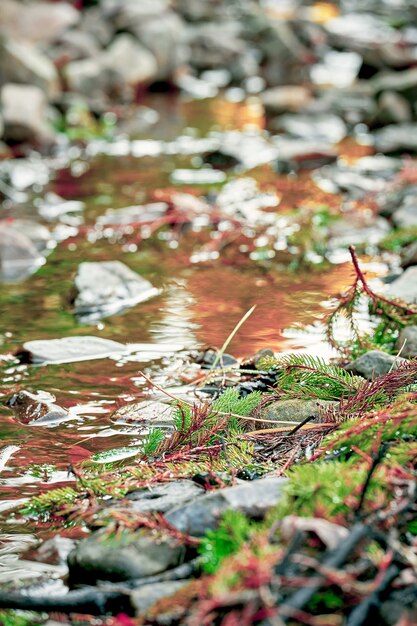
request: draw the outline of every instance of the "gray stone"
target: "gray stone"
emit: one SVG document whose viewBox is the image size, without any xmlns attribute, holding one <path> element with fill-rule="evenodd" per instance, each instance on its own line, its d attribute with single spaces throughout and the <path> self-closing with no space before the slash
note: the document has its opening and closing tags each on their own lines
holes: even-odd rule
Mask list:
<svg viewBox="0 0 417 626">
<path fill-rule="evenodd" d="M 369 380 L 388 373 L 389 371 L 397 369 L 405 360 L 401 357 L 397 358 L 382 351 L 376 350 L 372 350 L 362 355 L 346 366 L 345 369 L 361 376 Z"/>
<path fill-rule="evenodd" d="M 387 91 L 382 94 L 378 103 L 378 117 L 384 124 L 391 123 L 407 123 L 412 122 L 413 116 L 411 105 L 408 100 L 399 94 L 391 91 Z"/>
<path fill-rule="evenodd" d="M 388 296 L 390 297 L 399 299 L 405 302 L 417 304 L 417 266 L 411 266 L 405 270 L 405 271 L 400 277 L 390 284 L 388 291 Z"/>
<path fill-rule="evenodd" d="M 403 328 L 400 332 L 396 344 L 396 348 L 398 351 L 401 350 L 401 356 L 405 358 L 413 358 L 417 357 L 417 326 L 414 325 Z"/>
<path fill-rule="evenodd" d="M 106 17 L 101 6 L 93 6 L 83 9 L 81 17 L 81 22 L 79 26 L 79 30 L 89 35 L 102 46 L 105 47 L 109 44 L 113 37 L 114 33 L 114 22 Z"/>
<path fill-rule="evenodd" d="M 267 111 L 271 113 L 284 113 L 288 111 L 299 111 L 308 105 L 312 97 L 311 91 L 306 87 L 294 85 L 289 85 L 271 88 L 264 91 L 260 97 L 262 103 Z"/>
<path fill-rule="evenodd" d="M 157 485 L 144 490 L 140 490 L 130 493 L 127 498 L 130 502 L 128 508 L 136 513 L 148 513 L 159 512 L 163 513 L 178 506 L 182 506 L 187 502 L 196 498 L 202 494 L 204 490 L 191 480 L 177 480 L 173 482 Z"/>
<path fill-rule="evenodd" d="M 1 0 L 0 25 L 0 31 L 6 34 L 15 40 L 23 40 L 29 42 L 50 42 L 60 35 L 64 30 L 75 24 L 79 21 L 80 13 L 67 2 L 58 2 L 54 3 L 46 2 L 40 2 L 24 3 L 13 0 Z"/>
<path fill-rule="evenodd" d="M 404 249 L 402 253 L 402 262 L 401 264 L 403 268 L 406 268 L 417 264 L 417 240 L 411 244 Z"/>
<path fill-rule="evenodd" d="M 141 20 L 130 25 L 130 29 L 137 38 L 153 55 L 157 62 L 158 69 L 156 77 L 159 80 L 165 80 L 171 77 L 177 68 L 186 63 L 189 57 L 189 51 L 186 41 L 186 27 L 180 16 L 171 11 L 165 11 L 164 13 L 156 15 L 149 19 Z"/>
<path fill-rule="evenodd" d="M 158 401 L 147 400 L 145 401 L 130 403 L 118 409 L 112 414 L 111 418 L 114 423 L 119 425 L 121 424 L 125 425 L 143 423 L 144 425 L 161 426 L 170 426 L 174 423 L 172 418 L 175 411 L 175 407 Z"/>
<path fill-rule="evenodd" d="M 52 132 L 47 125 L 47 101 L 44 93 L 39 87 L 16 84 L 6 84 L 1 88 L 0 99 L 4 122 L 4 136 L 6 140 L 19 141 L 29 141 L 47 139 L 52 139 Z"/>
<path fill-rule="evenodd" d="M 114 40 L 104 53 L 104 66 L 113 71 L 125 86 L 132 90 L 143 84 L 148 84 L 156 79 L 158 75 L 158 66 L 157 61 L 152 53 L 144 47 L 132 36 L 128 34 L 120 34 Z"/>
<path fill-rule="evenodd" d="M 417 152 L 417 123 L 402 123 L 400 124 L 391 124 L 373 133 L 374 145 L 376 150 L 384 153 L 405 151 L 410 152 Z"/>
<path fill-rule="evenodd" d="M 417 198 L 408 197 L 399 209 L 394 212 L 392 219 L 395 225 L 400 228 L 412 228 L 417 226 Z"/>
<path fill-rule="evenodd" d="M 22 233 L 19 233 L 12 225 L 5 222 L 0 222 L 0 280 L 7 282 L 15 282 L 23 280 L 39 269 L 40 266 L 44 264 L 45 258 L 36 248 L 29 237 Z"/>
<path fill-rule="evenodd" d="M 67 86 L 71 91 L 92 97 L 101 97 L 109 91 L 109 86 L 114 80 L 113 73 L 105 67 L 101 56 L 99 55 L 92 58 L 84 59 L 70 62 L 63 68 L 63 75 Z"/>
<path fill-rule="evenodd" d="M 386 71 L 376 74 L 370 81 L 375 91 L 407 91 L 414 88 L 417 88 L 417 69 L 416 67 L 402 71 Z"/>
<path fill-rule="evenodd" d="M 43 54 L 33 46 L 25 42 L 20 42 L 4 39 L 0 39 L 0 86 L 9 83 L 27 84 L 35 86 L 41 89 L 50 97 L 56 96 L 60 90 L 60 86 L 57 71 L 52 62 Z"/>
<path fill-rule="evenodd" d="M 83 582 L 90 584 L 98 580 L 106 580 L 119 581 L 145 577 L 158 574 L 179 564 L 184 554 L 184 548 L 176 542 L 168 539 L 158 539 L 143 531 L 132 533 L 125 532 L 115 537 L 107 536 L 100 530 L 89 537 L 79 542 L 75 550 L 69 554 L 68 561 L 71 580 L 78 583 Z"/>
<path fill-rule="evenodd" d="M 268 510 L 279 502 L 283 494 L 283 489 L 287 482 L 287 478 L 269 477 L 251 482 L 219 490 L 200 497 L 188 504 L 171 509 L 165 516 L 166 520 L 180 531 L 195 536 L 203 536 L 207 530 L 213 530 L 217 525 L 223 513 L 227 510 L 231 509 L 240 511 L 253 518 L 262 518 Z"/>
<path fill-rule="evenodd" d="M 264 419 L 280 421 L 300 422 L 309 417 L 313 417 L 312 421 L 318 421 L 322 418 L 325 418 L 327 413 L 332 412 L 338 407 L 338 402 L 327 401 L 315 399 L 311 400 L 295 399 L 281 400 L 274 401 L 262 408 L 260 415 Z M 270 425 L 265 424 L 265 428 L 270 427 Z"/>
<path fill-rule="evenodd" d="M 25 390 L 24 389 L 10 398 L 7 404 L 14 412 L 16 420 L 21 423 L 34 425 L 45 426 L 56 425 L 71 419 L 68 410 L 54 403 L 55 397 L 51 394 L 41 391 L 34 393 Z"/>
<path fill-rule="evenodd" d="M 186 580 L 187 581 L 168 581 L 146 585 L 132 591 L 130 598 L 133 605 L 136 610 L 136 617 L 145 617 L 154 604 L 160 600 L 170 597 L 190 582 Z"/>
<path fill-rule="evenodd" d="M 75 280 L 75 284 L 78 294 L 74 303 L 76 313 L 80 321 L 84 323 L 90 323 L 119 312 L 138 303 L 149 299 L 158 294 L 158 290 L 152 286 L 150 282 L 141 277 L 119 261 L 109 261 L 107 262 L 84 262 L 79 265 L 78 272 Z"/>
<path fill-rule="evenodd" d="M 70 30 L 61 35 L 53 48 L 48 51 L 50 57 L 54 59 L 54 62 L 61 66 L 73 61 L 89 58 L 94 58 L 100 54 L 101 49 L 92 35 L 88 33 L 78 30 Z"/>
<path fill-rule="evenodd" d="M 27 359 L 31 362 L 40 364 L 55 363 L 67 363 L 104 358 L 125 354 L 127 350 L 125 345 L 114 341 L 92 336 L 75 336 L 58 339 L 40 340 L 27 341 L 23 345 L 23 350 L 18 353 L 22 358 Z"/>
<path fill-rule="evenodd" d="M 330 143 L 337 143 L 343 139 L 347 133 L 347 128 L 343 120 L 339 116 L 328 114 L 323 115 L 319 114 L 286 114 L 279 117 L 276 122 L 277 126 L 293 136 L 305 139 L 309 139 L 319 141 L 326 141 Z"/>
</svg>

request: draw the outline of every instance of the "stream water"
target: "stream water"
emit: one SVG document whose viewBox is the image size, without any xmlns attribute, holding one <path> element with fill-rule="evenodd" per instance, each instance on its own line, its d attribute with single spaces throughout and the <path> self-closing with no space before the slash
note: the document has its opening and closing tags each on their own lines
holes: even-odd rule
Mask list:
<svg viewBox="0 0 417 626">
<path fill-rule="evenodd" d="M 112 144 L 111 154 L 92 154 L 102 152 L 100 141 L 92 142 L 87 153 L 75 150 L 63 168 L 58 168 L 51 180 L 37 195 L 51 191 L 68 200 L 80 200 L 85 203 L 82 223 L 55 224 L 55 228 L 72 229 L 72 235 L 59 243 L 36 274 L 19 283 L 3 285 L 0 289 L 2 378 L 2 400 L 19 390 L 45 391 L 54 395 L 59 406 L 72 409 L 72 419 L 56 426 L 38 426 L 20 423 L 4 403 L 0 409 L 0 436 L 2 446 L 18 446 L 0 475 L 0 509 L 3 513 L 0 530 L 7 537 L 17 532 L 16 539 L 30 532 L 45 537 L 49 531 L 45 525 L 18 522 L 7 512 L 16 504 L 42 491 L 71 481 L 70 465 L 96 452 L 133 443 L 135 435 L 122 434 L 113 428 L 110 416 L 115 409 L 130 401 L 149 398 L 150 392 L 137 372 L 145 368 L 161 382 L 171 385 L 183 362 L 183 351 L 209 346 L 221 346 L 235 325 L 247 310 L 256 304 L 257 308 L 227 350 L 241 358 L 265 347 L 278 351 L 294 349 L 324 352 L 319 322 L 329 305 L 329 298 L 340 291 L 349 283 L 352 268 L 345 261 L 321 270 L 290 270 L 274 260 L 258 263 L 228 248 L 207 263 L 191 263 L 190 257 L 200 235 L 183 233 L 178 241 L 164 231 L 138 243 L 133 228 L 122 235 L 109 227 L 94 229 L 97 218 L 110 207 L 117 208 L 141 203 L 151 198 L 155 190 L 174 186 L 171 175 L 175 168 L 188 168 L 196 163 L 196 155 L 135 156 L 123 154 L 126 139 Z M 91 326 L 78 323 L 71 309 L 70 298 L 75 273 L 80 262 L 118 259 L 162 289 L 160 295 Z M 173 140 L 178 136 L 201 137 L 211 129 L 229 130 L 248 126 L 262 128 L 264 120 L 254 105 L 221 101 L 185 102 L 177 98 L 155 95 L 146 103 L 159 113 L 160 121 L 137 135 L 144 143 L 135 146 L 149 153 L 160 139 Z M 11 356 L 25 341 L 81 335 L 98 336 L 130 344 L 150 343 L 150 349 L 122 359 L 107 359 L 59 365 L 40 366 L 20 364 Z M 262 184 L 271 183 L 282 196 L 282 207 L 296 206 L 319 192 L 307 175 L 298 181 L 274 173 L 269 164 L 250 170 L 250 175 Z M 186 184 L 174 188 L 199 195 L 210 190 L 207 186 Z M 20 217 L 27 218 L 35 214 L 30 203 L 20 210 Z M 337 197 L 329 195 L 329 203 L 337 204 Z M 173 351 L 171 343 L 184 350 Z M 9 216 L 5 208 L 2 217 Z"/>
</svg>

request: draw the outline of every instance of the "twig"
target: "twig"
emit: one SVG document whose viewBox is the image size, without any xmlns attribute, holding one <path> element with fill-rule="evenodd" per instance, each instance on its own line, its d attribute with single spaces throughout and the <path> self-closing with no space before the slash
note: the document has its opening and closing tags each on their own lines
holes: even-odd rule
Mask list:
<svg viewBox="0 0 417 626">
<path fill-rule="evenodd" d="M 232 340 L 241 327 L 254 311 L 256 307 L 256 304 L 249 309 L 236 325 L 232 331 L 227 338 L 217 355 L 210 369 L 213 371 L 222 357 L 225 351 Z"/>
</svg>

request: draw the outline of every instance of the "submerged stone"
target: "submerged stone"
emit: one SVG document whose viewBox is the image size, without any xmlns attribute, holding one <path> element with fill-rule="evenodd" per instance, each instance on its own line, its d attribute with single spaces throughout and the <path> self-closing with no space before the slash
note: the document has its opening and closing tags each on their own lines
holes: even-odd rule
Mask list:
<svg viewBox="0 0 417 626">
<path fill-rule="evenodd" d="M 283 496 L 283 489 L 287 482 L 287 478 L 269 477 L 255 481 L 225 488 L 200 497 L 185 505 L 179 506 L 169 511 L 165 516 L 166 520 L 178 530 L 193 536 L 202 536 L 209 530 L 213 530 L 219 522 L 223 513 L 227 510 L 231 509 L 240 511 L 253 518 L 262 518 L 268 510 L 277 504 Z"/>
<path fill-rule="evenodd" d="M 46 392 L 39 391 L 34 393 L 25 390 L 13 395 L 7 402 L 8 406 L 14 411 L 17 420 L 21 423 L 35 425 L 55 425 L 71 419 L 69 411 L 54 403 L 55 399 L 53 395 Z"/>
<path fill-rule="evenodd" d="M 38 270 L 44 264 L 45 260 L 44 255 L 39 252 L 34 244 L 28 236 L 14 228 L 13 225 L 4 221 L 0 223 L 0 280 L 7 282 L 17 282 L 23 280 Z"/>
<path fill-rule="evenodd" d="M 84 582 L 91 584 L 99 580 L 121 581 L 155 575 L 178 565 L 184 554 L 184 548 L 173 540 L 155 538 L 143 531 L 132 533 L 124 532 L 117 536 L 106 536 L 105 532 L 100 531 L 94 533 L 89 537 L 80 541 L 74 551 L 70 553 L 68 559 L 70 580 L 76 583 Z"/>
<path fill-rule="evenodd" d="M 125 345 L 114 341 L 93 336 L 75 336 L 58 339 L 28 341 L 23 344 L 23 349 L 16 354 L 22 361 L 40 364 L 67 363 L 104 358 L 121 355 L 126 353 L 127 349 Z"/>
<path fill-rule="evenodd" d="M 75 283 L 78 293 L 74 301 L 75 312 L 79 320 L 84 323 L 91 323 L 103 318 L 120 312 L 138 303 L 149 299 L 158 294 L 159 290 L 153 287 L 151 283 L 134 272 L 120 261 L 108 261 L 104 262 L 84 262 L 79 265 Z"/>
</svg>

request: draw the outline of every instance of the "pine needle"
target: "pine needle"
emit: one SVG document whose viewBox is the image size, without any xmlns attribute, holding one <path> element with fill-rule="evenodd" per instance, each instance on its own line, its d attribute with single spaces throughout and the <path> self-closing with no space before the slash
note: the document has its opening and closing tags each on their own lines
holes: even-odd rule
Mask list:
<svg viewBox="0 0 417 626">
<path fill-rule="evenodd" d="M 221 359 L 224 353 L 234 337 L 241 327 L 246 321 L 254 311 L 256 307 L 256 304 L 249 309 L 236 325 L 232 331 L 229 335 L 221 348 L 218 353 L 210 369 L 211 372 L 217 365 Z"/>
</svg>

